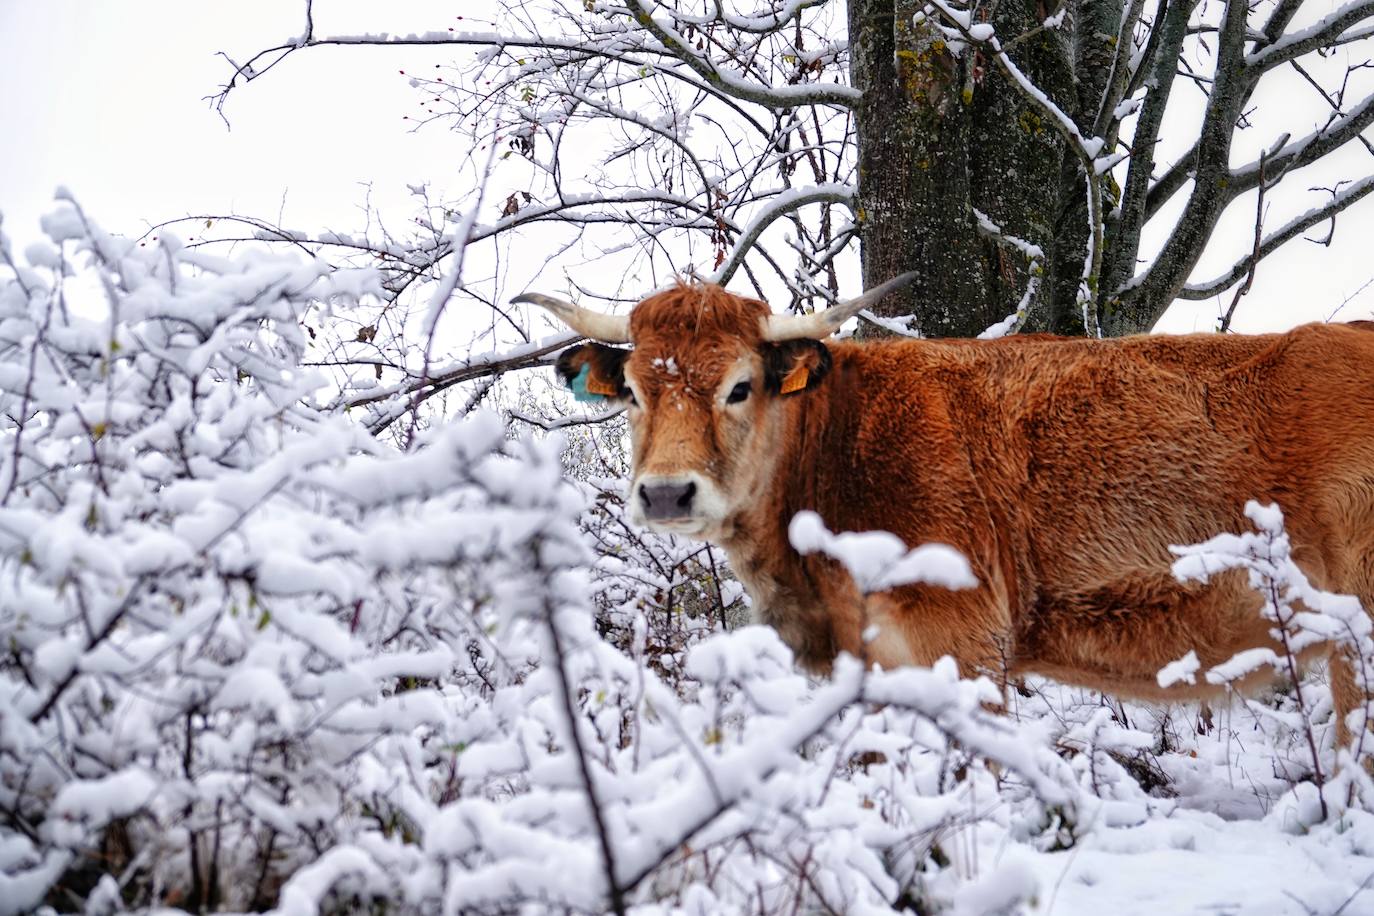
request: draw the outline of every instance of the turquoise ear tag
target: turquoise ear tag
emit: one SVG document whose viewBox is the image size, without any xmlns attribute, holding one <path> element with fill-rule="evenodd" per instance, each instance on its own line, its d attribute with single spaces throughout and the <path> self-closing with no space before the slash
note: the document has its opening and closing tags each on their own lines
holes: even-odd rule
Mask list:
<svg viewBox="0 0 1374 916">
<path fill-rule="evenodd" d="M 590 376 L 591 363 L 584 363 L 578 374 L 570 381 L 569 386 L 575 395 L 575 400 L 585 402 L 595 402 L 605 400 L 605 395 L 589 392 L 587 387 Z"/>
</svg>

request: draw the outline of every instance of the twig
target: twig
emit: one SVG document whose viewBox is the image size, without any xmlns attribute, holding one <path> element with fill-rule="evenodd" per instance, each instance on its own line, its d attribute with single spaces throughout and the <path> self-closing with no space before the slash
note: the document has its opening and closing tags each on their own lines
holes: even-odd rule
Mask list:
<svg viewBox="0 0 1374 916">
<path fill-rule="evenodd" d="M 565 649 L 556 619 L 556 609 L 547 591 L 543 598 L 543 611 L 554 654 L 554 670 L 572 747 L 601 850 L 605 878 L 612 911 L 621 916 L 626 915 L 625 894 L 617 880 L 615 856 L 599 798 L 591 772 L 587 754 L 578 726 L 578 720 L 572 688 L 568 680 Z"/>
<path fill-rule="evenodd" d="M 1235 311 L 1242 297 L 1250 291 L 1259 261 L 1262 238 L 1265 193 L 1268 185 L 1265 179 L 1265 167 L 1267 160 L 1267 151 L 1260 156 L 1260 179 L 1257 196 L 1253 244 L 1248 272 L 1244 281 L 1237 289 L 1220 323 L 1219 332 L 1226 333 L 1230 328 Z"/>
</svg>

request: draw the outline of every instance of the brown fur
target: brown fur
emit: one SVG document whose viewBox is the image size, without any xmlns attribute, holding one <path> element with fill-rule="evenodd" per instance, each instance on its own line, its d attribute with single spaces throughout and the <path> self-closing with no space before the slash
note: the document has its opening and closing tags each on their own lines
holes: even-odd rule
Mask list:
<svg viewBox="0 0 1374 916">
<path fill-rule="evenodd" d="M 1239 573 L 1222 574 L 1207 585 L 1182 585 L 1172 577 L 1170 545 L 1196 543 L 1221 532 L 1250 530 L 1241 510 L 1249 498 L 1279 503 L 1299 562 L 1318 587 L 1353 594 L 1374 608 L 1374 334 L 1361 327 L 1313 324 L 1279 335 L 1142 336 L 1106 341 L 1027 337 L 993 341 L 829 342 L 829 370 L 797 396 L 758 393 L 739 407 L 724 408 L 717 388 L 743 363 L 762 378 L 770 351 L 759 330 L 768 307 L 709 285 L 681 286 L 639 303 L 631 318 L 632 351 L 624 364 L 642 402 L 632 415 L 636 474 L 693 471 L 709 476 L 727 496 L 730 513 L 703 536 L 720 544 L 750 591 L 759 617 L 776 628 L 806 667 L 824 672 L 838 651 L 862 654 L 887 666 L 929 663 L 951 654 L 965 670 L 1003 678 L 1033 672 L 1127 696 L 1164 699 L 1205 696 L 1206 686 L 1159 688 L 1156 671 L 1194 649 L 1203 666 L 1216 665 L 1242 649 L 1272 644 L 1256 598 Z M 786 539 L 788 521 L 803 509 L 816 510 L 831 530 L 888 530 L 910 545 L 941 541 L 964 552 L 981 584 L 964 592 L 912 585 L 863 600 L 843 568 L 820 556 L 800 557 Z M 1357 700 L 1353 681 L 1338 661 L 1333 672 L 1338 710 L 1346 713 Z M 859 637 L 869 623 L 881 624 L 881 636 L 866 648 Z"/>
</svg>

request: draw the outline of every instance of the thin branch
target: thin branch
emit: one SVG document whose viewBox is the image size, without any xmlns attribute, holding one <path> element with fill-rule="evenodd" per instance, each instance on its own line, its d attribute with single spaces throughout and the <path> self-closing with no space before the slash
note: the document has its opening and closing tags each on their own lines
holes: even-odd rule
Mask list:
<svg viewBox="0 0 1374 916">
<path fill-rule="evenodd" d="M 1345 297 L 1325 319 L 1328 322 L 1332 321 L 1339 312 L 1347 305 L 1361 294 L 1367 289 L 1374 285 L 1374 276 L 1372 276 L 1353 292 Z"/>
<path fill-rule="evenodd" d="M 1340 41 L 1347 30 L 1367 19 L 1374 18 L 1374 0 L 1354 0 L 1308 28 L 1284 36 L 1245 57 L 1244 64 L 1249 79 L 1256 80 L 1265 72 L 1279 65 Z"/>
<path fill-rule="evenodd" d="M 1259 246 L 1257 255 L 1253 252 L 1237 262 L 1223 275 L 1206 283 L 1186 285 L 1178 294 L 1178 298 L 1192 300 L 1207 299 L 1225 290 L 1246 276 L 1255 262 L 1267 256 L 1288 241 L 1300 235 L 1308 229 L 1329 219 L 1374 191 L 1374 175 L 1370 175 L 1340 192 L 1326 205 L 1308 211 L 1266 237 Z"/>
<path fill-rule="evenodd" d="M 728 259 L 711 279 L 722 286 L 728 283 L 765 230 L 777 219 L 802 207 L 815 203 L 838 203 L 853 208 L 855 191 L 851 186 L 831 183 L 781 194 L 762 209 L 743 230 Z"/>
<path fill-rule="evenodd" d="M 1241 300 L 1251 290 L 1258 263 L 1261 258 L 1265 193 L 1269 185 L 1265 177 L 1265 169 L 1267 153 L 1260 158 L 1260 181 L 1258 187 L 1253 242 L 1249 266 L 1244 281 L 1236 290 L 1231 302 L 1220 323 L 1219 331 L 1224 333 L 1229 330 L 1236 310 Z"/>
<path fill-rule="evenodd" d="M 1290 65 L 1327 103 L 1335 114 L 1344 114 L 1343 109 L 1344 84 L 1338 94 L 1339 98 L 1333 98 L 1319 82 L 1297 61 L 1292 61 Z M 1367 151 L 1374 155 L 1374 143 L 1361 133 L 1356 137 Z M 1347 68 L 1347 80 L 1351 69 Z"/>
<path fill-rule="evenodd" d="M 550 354 L 582 339 L 575 335 L 564 335 L 552 342 L 534 346 L 524 345 L 502 354 L 492 353 L 484 354 L 462 361 L 436 373 L 431 373 L 427 378 L 418 374 L 411 374 L 410 380 L 380 391 L 371 388 L 365 393 L 339 398 L 333 406 L 337 408 L 358 407 L 409 394 L 417 387 L 432 386 L 440 390 L 466 381 L 540 364 Z"/>
<path fill-rule="evenodd" d="M 616 860 L 598 792 L 590 768 L 589 757 L 580 732 L 572 686 L 569 682 L 566 654 L 556 617 L 557 611 L 550 595 L 544 597 L 544 616 L 554 655 L 554 671 L 569 735 L 589 810 L 592 817 L 601 852 L 607 891 L 612 911 L 621 916 L 626 914 L 625 893 L 617 879 Z"/>
<path fill-rule="evenodd" d="M 627 6 L 637 23 L 659 41 L 668 53 L 680 60 L 710 85 L 731 96 L 772 109 L 786 109 L 817 105 L 830 105 L 842 108 L 855 108 L 861 100 L 863 93 L 852 87 L 839 84 L 812 84 L 778 87 L 745 81 L 719 68 L 707 58 L 693 51 L 685 38 L 669 25 L 654 19 L 640 0 L 626 0 Z"/>
<path fill-rule="evenodd" d="M 510 36 L 494 33 L 431 32 L 420 35 L 395 36 L 367 34 L 325 37 L 303 36 L 291 42 L 262 50 L 241 65 L 221 51 L 235 71 L 220 91 L 207 99 L 222 116 L 224 103 L 232 90 L 269 72 L 296 51 L 323 46 L 430 46 L 449 45 L 560 51 L 645 66 L 646 62 L 627 55 L 636 52 L 680 60 L 705 82 L 706 87 L 694 80 L 686 80 L 693 85 L 772 109 L 782 109 L 819 105 L 850 107 L 857 105 L 860 93 L 850 87 L 838 84 L 773 87 L 740 79 L 717 68 L 691 51 L 674 31 L 655 23 L 640 7 L 639 11 L 648 22 L 639 22 L 664 45 L 662 49 L 644 46 L 623 50 L 614 46 L 602 47 L 581 40 L 544 38 L 537 36 Z M 669 69 L 659 71 L 683 80 L 685 75 Z M 639 4 L 630 0 L 632 8 Z"/>
<path fill-rule="evenodd" d="M 555 420 L 547 420 L 517 411 L 509 411 L 509 419 L 529 424 L 548 431 L 586 425 L 594 425 L 606 422 L 624 413 L 626 408 L 621 405 L 596 414 L 563 417 Z"/>
</svg>

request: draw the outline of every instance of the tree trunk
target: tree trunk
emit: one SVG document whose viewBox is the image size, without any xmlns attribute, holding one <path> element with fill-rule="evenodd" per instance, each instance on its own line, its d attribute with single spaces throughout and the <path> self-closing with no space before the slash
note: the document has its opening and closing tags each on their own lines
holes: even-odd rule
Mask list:
<svg viewBox="0 0 1374 916">
<path fill-rule="evenodd" d="M 911 24 L 916 4 L 902 0 L 851 0 L 849 7 L 853 82 L 864 93 L 858 114 L 858 209 L 864 286 L 871 287 L 905 271 L 916 271 L 919 279 L 900 296 L 889 296 L 882 308 L 892 314 L 917 314 L 921 332 L 930 336 L 965 336 L 978 331 L 1005 314 L 986 248 L 967 207 L 972 195 L 969 156 L 972 138 L 970 118 L 960 99 L 961 77 L 959 64 L 933 30 Z"/>
<path fill-rule="evenodd" d="M 1089 235 L 1086 180 L 1078 160 L 1038 110 L 978 50 L 952 54 L 939 30 L 913 19 L 921 4 L 912 0 L 849 0 L 852 81 L 864 93 L 858 116 L 858 213 L 864 286 L 869 288 L 907 270 L 915 271 L 918 279 L 901 295 L 890 296 L 880 309 L 885 316 L 916 314 L 919 331 L 931 337 L 974 336 L 1017 309 L 1033 269 L 1043 278 L 1030 305 L 1027 328 L 1070 334 L 1083 334 L 1080 283 Z M 1009 55 L 1027 75 L 1089 134 L 1096 114 L 1079 100 L 1098 98 L 1108 67 L 1121 11 L 1111 0 L 1080 4 L 1091 18 L 1077 41 L 1071 27 L 1043 30 L 1017 43 Z M 1048 13 L 1037 0 L 1005 0 L 973 11 L 974 22 L 990 19 L 1004 42 L 1035 29 Z M 1019 251 L 979 231 L 975 208 L 1008 234 L 1038 245 L 1045 253 L 1044 263 L 1033 268 Z M 1075 80 L 1075 59 L 1092 75 L 1084 81 Z"/>
</svg>

